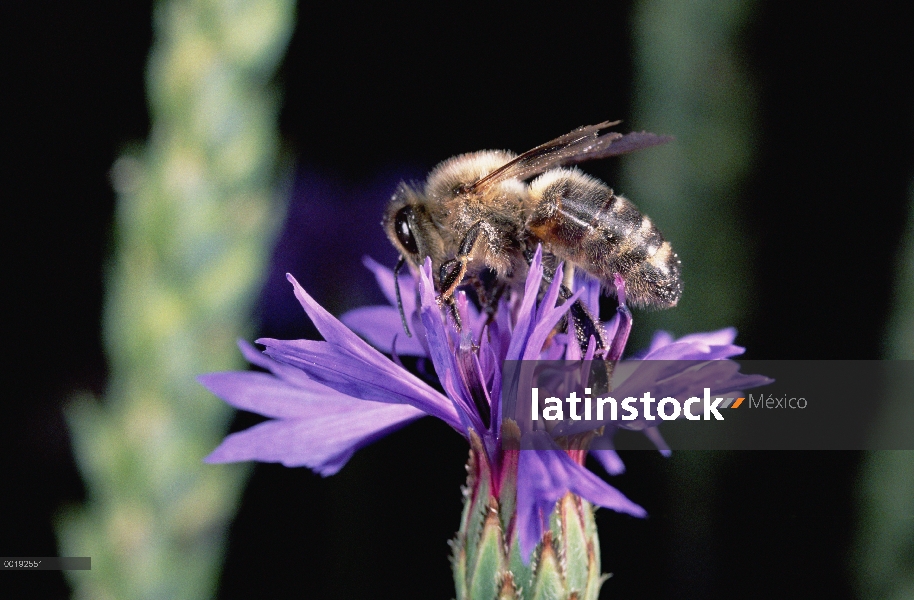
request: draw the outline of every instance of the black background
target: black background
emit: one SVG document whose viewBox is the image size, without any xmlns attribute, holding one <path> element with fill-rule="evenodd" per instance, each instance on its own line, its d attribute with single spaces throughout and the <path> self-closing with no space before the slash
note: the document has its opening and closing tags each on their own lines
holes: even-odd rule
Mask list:
<svg viewBox="0 0 914 600">
<path fill-rule="evenodd" d="M 62 503 L 78 500 L 83 492 L 69 450 L 60 408 L 74 389 L 104 390 L 105 366 L 99 331 L 104 266 L 114 201 L 106 173 L 121 149 L 147 135 L 142 73 L 151 36 L 149 3 L 12 3 L 4 4 L 4 133 L 6 297 L 7 384 L 4 397 L 0 555 L 56 555 L 50 518 Z M 757 245 L 749 280 L 761 297 L 740 335 L 752 358 L 879 358 L 912 172 L 911 23 L 902 17 L 902 3 L 797 3 L 762 1 L 746 33 L 746 56 L 759 94 L 759 148 L 743 198 Z M 282 130 L 304 186 L 321 186 L 327 196 L 340 196 L 338 232 L 364 221 L 365 202 L 377 203 L 370 220 L 378 221 L 383 200 L 399 177 L 419 176 L 441 159 L 462 151 L 505 147 L 521 151 L 582 124 L 631 117 L 630 2 L 616 2 L 599 9 L 557 5 L 547 10 L 475 6 L 456 9 L 301 5 L 299 24 L 279 80 L 285 91 Z M 604 587 L 605 598 L 851 597 L 855 486 L 861 455 L 854 453 L 717 453 L 711 473 L 692 470 L 698 457 L 625 454 L 628 472 L 612 482 L 651 513 L 646 522 L 600 511 L 605 569 L 615 574 Z M 221 598 L 239 598 L 258 593 L 278 597 L 448 597 L 453 594 L 445 545 L 458 523 L 465 443 L 442 423 L 421 422 L 359 453 L 340 474 L 325 481 L 301 469 L 258 465 L 231 536 Z M 262 333 L 286 338 L 308 335 L 308 327 L 274 288 L 282 272 L 302 273 L 307 288 L 337 311 L 351 304 L 346 291 L 307 284 L 323 268 L 362 277 L 357 258 L 367 252 L 392 265 L 393 252 L 380 242 L 371 248 L 338 236 L 326 255 L 314 257 L 323 239 L 305 234 L 309 209 L 295 203 L 259 311 Z M 5 573 L 0 590 L 18 586 L 31 597 L 66 597 L 60 573 Z M 610 180 L 617 166 L 597 172 Z"/>
</svg>

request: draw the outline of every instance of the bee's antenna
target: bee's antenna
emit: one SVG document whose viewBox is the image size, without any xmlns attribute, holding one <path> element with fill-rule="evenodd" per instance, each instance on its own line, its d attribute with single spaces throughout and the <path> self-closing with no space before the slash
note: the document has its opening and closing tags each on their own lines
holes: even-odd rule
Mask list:
<svg viewBox="0 0 914 600">
<path fill-rule="evenodd" d="M 412 335 L 407 324 L 407 320 L 403 306 L 399 283 L 399 272 L 405 264 L 404 256 L 400 255 L 393 271 L 396 297 L 399 311 L 403 327 L 407 336 L 412 338 Z"/>
</svg>

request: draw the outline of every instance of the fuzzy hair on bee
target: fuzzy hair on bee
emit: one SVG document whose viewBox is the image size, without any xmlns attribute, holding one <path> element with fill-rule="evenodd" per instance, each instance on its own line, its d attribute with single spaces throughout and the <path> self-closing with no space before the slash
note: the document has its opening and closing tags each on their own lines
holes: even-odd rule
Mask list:
<svg viewBox="0 0 914 600">
<path fill-rule="evenodd" d="M 406 215 L 419 251 L 411 253 L 395 235 L 409 262 L 417 266 L 429 255 L 435 268 L 454 258 L 464 239 L 472 227 L 478 223 L 479 233 L 475 243 L 470 245 L 466 258 L 469 264 L 479 268 L 487 267 L 495 271 L 500 278 L 505 278 L 519 266 L 517 261 L 525 236 L 522 222 L 518 217 L 524 214 L 527 195 L 525 183 L 516 179 L 503 181 L 487 187 L 484 194 L 461 195 L 460 188 L 477 180 L 516 157 L 513 153 L 502 151 L 482 151 L 452 157 L 437 166 L 429 175 L 422 189 L 417 190 L 404 185 L 395 194 L 388 209 L 384 227 L 390 235 L 399 215 Z M 476 274 L 477 269 L 470 268 L 470 272 Z"/>
<path fill-rule="evenodd" d="M 382 225 L 400 256 L 395 273 L 407 262 L 416 269 L 430 257 L 440 302 L 449 304 L 458 285 L 473 284 L 484 307 L 491 311 L 503 292 L 518 285 L 538 244 L 543 246 L 545 264 L 565 261 L 567 277 L 578 267 L 600 280 L 607 294 L 615 294 L 617 277 L 624 283 L 627 301 L 636 306 L 658 308 L 675 307 L 682 294 L 681 265 L 678 257 L 653 222 L 630 201 L 616 194 L 605 183 L 570 166 L 584 161 L 608 157 L 665 143 L 671 138 L 643 132 L 624 134 L 600 131 L 618 123 L 605 122 L 576 130 L 519 155 L 506 151 L 481 151 L 451 157 L 434 168 L 422 185 L 401 184 L 388 205 Z"/>
<path fill-rule="evenodd" d="M 682 292 L 680 261 L 657 227 L 628 200 L 616 194 L 602 182 L 575 169 L 553 169 L 536 178 L 529 186 L 529 196 L 533 201 L 533 207 L 526 221 L 526 229 L 558 258 L 580 267 L 603 282 L 611 293 L 614 287 L 609 287 L 615 274 L 621 275 L 625 281 L 627 298 L 636 306 L 667 308 L 677 304 Z"/>
</svg>

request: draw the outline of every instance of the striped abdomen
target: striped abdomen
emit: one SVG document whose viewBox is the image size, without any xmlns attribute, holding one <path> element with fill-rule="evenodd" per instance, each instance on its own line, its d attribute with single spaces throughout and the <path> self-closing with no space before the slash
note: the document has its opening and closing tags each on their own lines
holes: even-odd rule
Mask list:
<svg viewBox="0 0 914 600">
<path fill-rule="evenodd" d="M 613 288 L 613 276 L 618 273 L 626 283 L 626 294 L 630 304 L 663 308 L 675 306 L 681 296 L 682 288 L 679 259 L 656 226 L 629 201 L 615 194 L 603 183 L 576 170 L 556 169 L 545 173 L 530 184 L 531 207 L 526 227 L 528 232 L 543 242 L 546 250 L 601 279 L 609 289 Z"/>
</svg>

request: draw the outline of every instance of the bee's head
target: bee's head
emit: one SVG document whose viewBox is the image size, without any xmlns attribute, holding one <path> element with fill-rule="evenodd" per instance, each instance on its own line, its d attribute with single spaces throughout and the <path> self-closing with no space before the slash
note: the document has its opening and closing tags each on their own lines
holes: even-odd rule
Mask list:
<svg viewBox="0 0 914 600">
<path fill-rule="evenodd" d="M 407 261 L 416 267 L 420 267 L 426 257 L 431 256 L 436 269 L 442 260 L 444 244 L 440 233 L 428 211 L 424 198 L 407 184 L 401 184 L 389 203 L 382 222 L 383 227 L 392 244 Z"/>
</svg>

